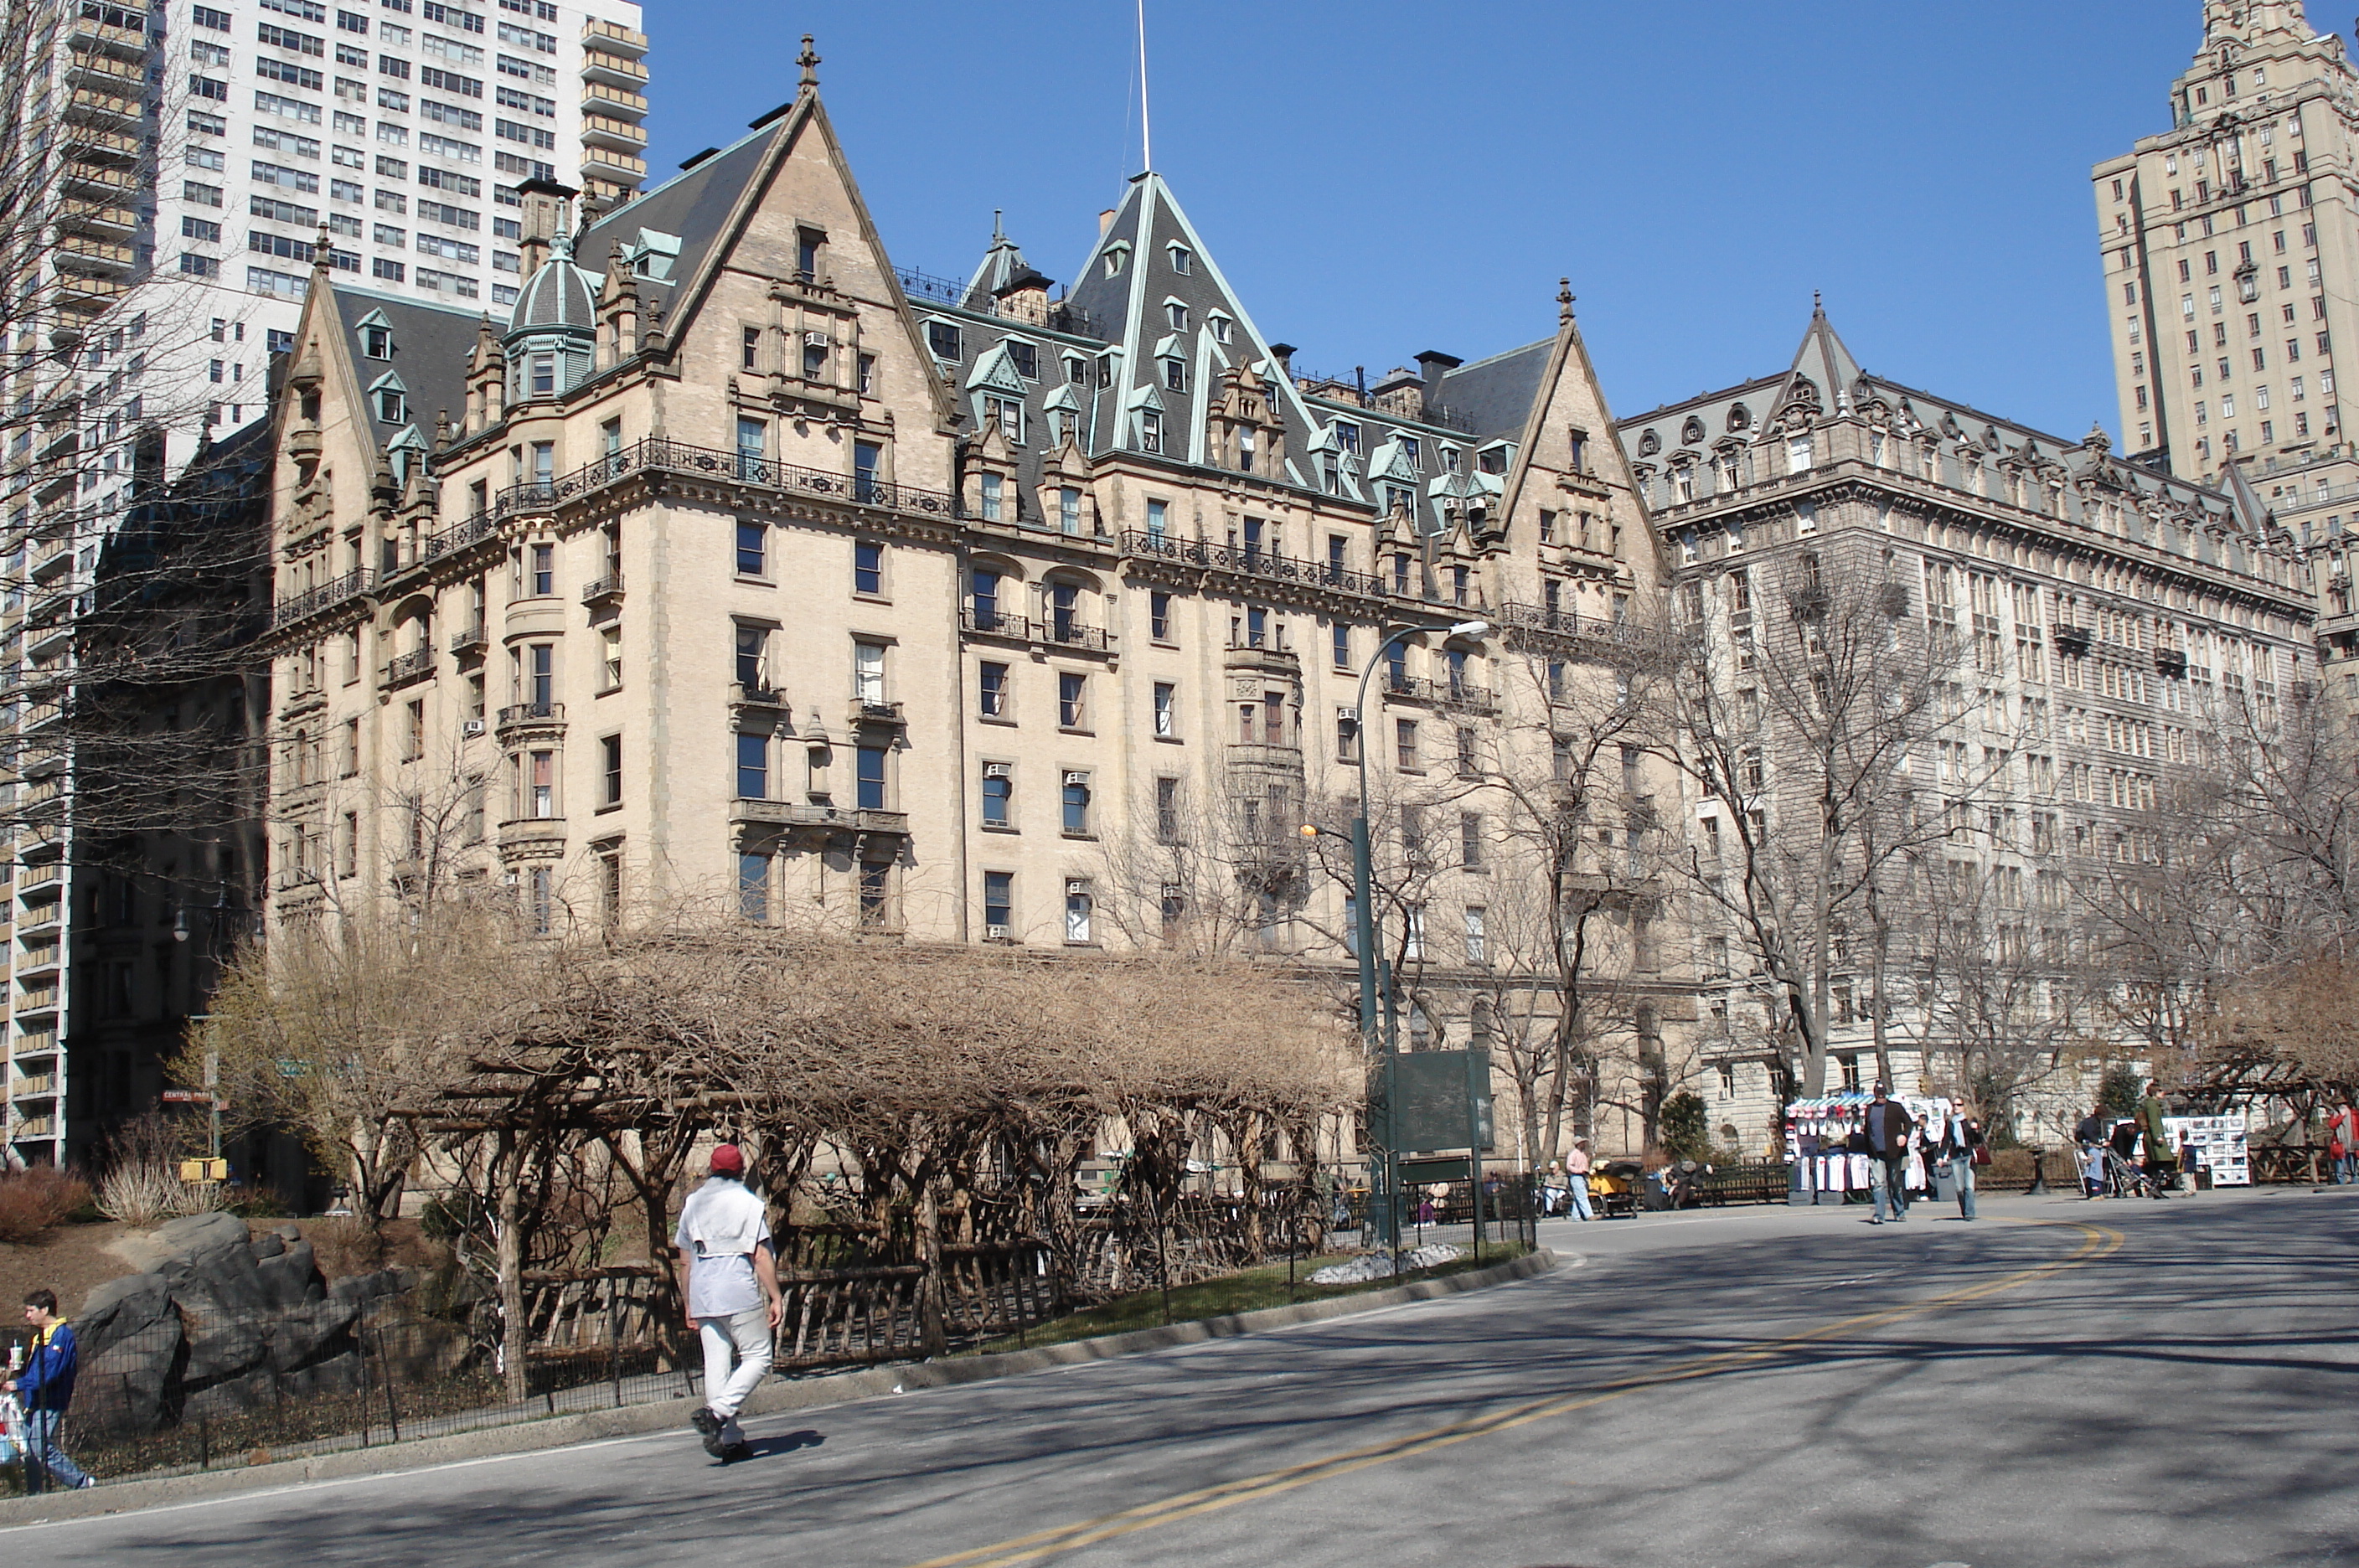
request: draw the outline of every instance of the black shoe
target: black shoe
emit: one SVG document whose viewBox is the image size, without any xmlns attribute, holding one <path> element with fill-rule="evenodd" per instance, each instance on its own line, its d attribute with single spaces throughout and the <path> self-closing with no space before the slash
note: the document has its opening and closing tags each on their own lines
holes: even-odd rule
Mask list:
<svg viewBox="0 0 2359 1568">
<path fill-rule="evenodd" d="M 702 1435 L 709 1436 L 717 1433 L 722 1428 L 723 1420 L 708 1407 L 700 1407 L 690 1416 L 691 1426 Z"/>
<path fill-rule="evenodd" d="M 750 1445 L 743 1442 L 727 1445 L 717 1454 L 724 1465 L 745 1459 L 751 1456 Z"/>
</svg>

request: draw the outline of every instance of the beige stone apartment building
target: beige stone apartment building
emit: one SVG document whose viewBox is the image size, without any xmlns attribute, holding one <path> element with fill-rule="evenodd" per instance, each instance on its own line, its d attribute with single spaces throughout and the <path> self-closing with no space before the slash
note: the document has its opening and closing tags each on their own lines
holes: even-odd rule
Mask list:
<svg viewBox="0 0 2359 1568">
<path fill-rule="evenodd" d="M 1677 579 L 1681 619 L 1706 627 L 1712 680 L 1728 691 L 1727 714 L 1755 716 L 1759 773 L 1733 799 L 1694 799 L 1692 844 L 1734 843 L 1734 812 L 1755 812 L 1806 847 L 1821 804 L 1779 770 L 1809 713 L 1777 703 L 1774 622 L 1803 615 L 1803 591 L 1842 595 L 1847 579 L 1878 583 L 1896 622 L 1915 621 L 1953 651 L 1934 695 L 1892 755 L 1910 811 L 1931 827 L 1892 854 L 1882 879 L 1896 931 L 1879 964 L 1874 905 L 1849 883 L 1825 960 L 1831 1091 L 1873 1079 L 1879 1040 L 1903 1090 L 1945 1085 L 1992 1072 L 2027 1072 L 2028 1136 L 2055 1137 L 2079 1079 L 2044 1072 L 2045 1054 L 2117 1029 L 2129 1056 L 2146 1053 L 2119 1012 L 2071 1015 L 2069 976 L 2088 956 L 2075 935 L 2109 899 L 2107 867 L 2146 859 L 2140 834 L 2225 707 L 2269 710 L 2317 676 L 2309 569 L 2299 549 L 2250 496 L 2206 489 L 2114 454 L 2103 431 L 2069 441 L 1864 370 L 1817 310 L 1786 370 L 1623 419 L 1618 434 Z M 1753 1126 L 1775 1103 L 1762 1061 L 1783 1048 L 1768 1029 L 1776 986 L 1705 900 L 1695 905 L 1712 1122 Z M 1863 868 L 1869 850 L 1847 830 L 1837 858 Z"/>
<path fill-rule="evenodd" d="M 2201 10 L 2202 37 L 2187 71 L 2169 85 L 2171 125 L 2091 171 L 2125 441 L 2134 454 L 2187 478 L 2227 489 L 2248 484 L 2256 506 L 2310 552 L 2319 596 L 2318 639 L 2330 691 L 2349 712 L 2359 705 L 2359 617 L 2352 604 L 2350 551 L 2359 526 L 2359 446 L 2349 432 L 2338 389 L 2339 353 L 2359 343 L 2359 88 L 2343 37 L 2313 28 L 2299 0 L 2207 0 Z"/>
<path fill-rule="evenodd" d="M 1603 857 L 1624 855 L 1612 825 L 1678 787 L 1636 752 L 1573 756 L 1579 706 L 1613 702 L 1614 651 L 1660 605 L 1665 576 L 1570 311 L 1538 342 L 1471 364 L 1436 352 L 1375 385 L 1303 376 L 1256 324 L 1160 176 L 1133 178 L 1061 293 L 1002 234 L 963 283 L 897 269 L 870 218 L 808 70 L 799 95 L 664 185 L 584 220 L 561 186 L 526 186 L 525 289 L 506 321 L 381 295 L 316 271 L 277 415 L 272 920 L 370 903 L 440 877 L 496 880 L 549 931 L 684 899 L 756 920 L 1062 950 L 1188 942 L 1259 953 L 1348 999 L 1353 964 L 1345 822 L 1362 747 L 1369 749 L 1386 955 L 1404 983 L 1407 1044 L 1454 1043 L 1549 1015 L 1553 956 L 1533 948 L 1527 817 L 1600 757 L 1613 775 Z M 1599 1093 L 1637 1111 L 1676 1076 L 1687 981 L 1645 892 L 1614 900 L 1591 961 L 1622 979 Z"/>
</svg>

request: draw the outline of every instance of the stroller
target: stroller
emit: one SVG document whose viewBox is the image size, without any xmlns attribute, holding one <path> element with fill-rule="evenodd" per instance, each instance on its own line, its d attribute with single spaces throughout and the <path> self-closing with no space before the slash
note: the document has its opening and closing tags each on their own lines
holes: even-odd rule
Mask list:
<svg viewBox="0 0 2359 1568">
<path fill-rule="evenodd" d="M 2103 1149 L 2104 1167 L 2104 1182 L 2108 1194 L 2114 1198 L 2164 1196 L 2153 1178 L 2133 1160 L 2138 1136 L 2136 1123 L 2124 1122 L 2114 1129 Z"/>
</svg>

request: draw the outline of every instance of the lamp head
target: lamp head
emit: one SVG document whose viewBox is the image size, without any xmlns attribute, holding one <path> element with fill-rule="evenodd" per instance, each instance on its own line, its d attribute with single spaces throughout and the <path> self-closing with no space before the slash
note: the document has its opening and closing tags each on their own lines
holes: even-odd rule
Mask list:
<svg viewBox="0 0 2359 1568">
<path fill-rule="evenodd" d="M 1479 639 L 1487 636 L 1492 628 L 1487 621 L 1475 619 L 1453 624 L 1446 634 L 1449 637 Z"/>
</svg>

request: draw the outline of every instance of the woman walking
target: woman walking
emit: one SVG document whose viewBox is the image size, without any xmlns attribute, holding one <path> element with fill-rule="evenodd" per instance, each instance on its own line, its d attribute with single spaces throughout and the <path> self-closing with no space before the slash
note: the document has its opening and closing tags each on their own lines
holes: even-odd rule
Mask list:
<svg viewBox="0 0 2359 1568">
<path fill-rule="evenodd" d="M 1974 1176 L 1975 1156 L 1986 1142 L 1980 1123 L 1961 1101 L 1945 1115 L 1937 1149 L 1937 1160 L 1947 1168 L 1954 1183 L 1962 1220 L 1971 1221 L 1976 1217 Z"/>
</svg>

